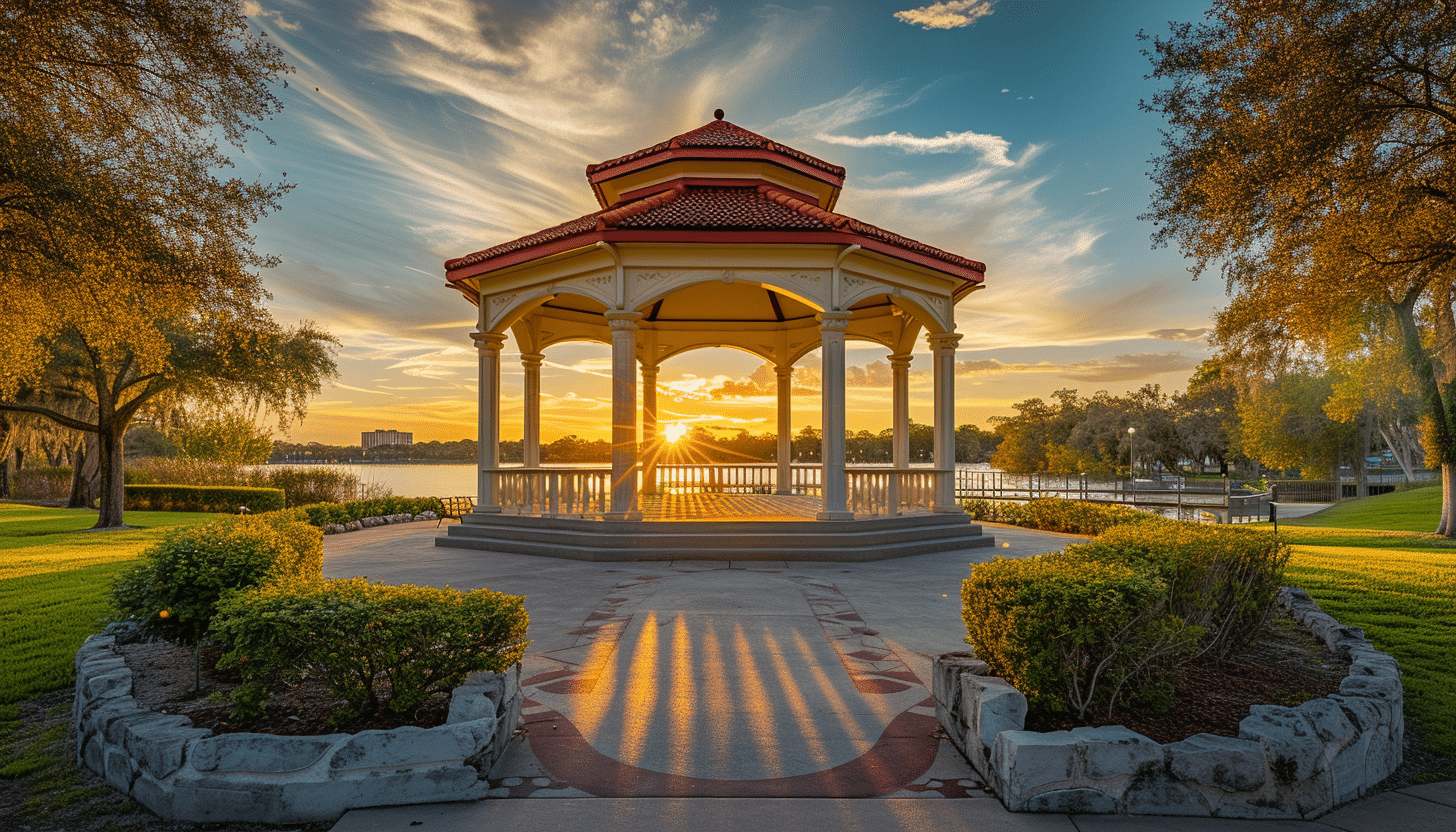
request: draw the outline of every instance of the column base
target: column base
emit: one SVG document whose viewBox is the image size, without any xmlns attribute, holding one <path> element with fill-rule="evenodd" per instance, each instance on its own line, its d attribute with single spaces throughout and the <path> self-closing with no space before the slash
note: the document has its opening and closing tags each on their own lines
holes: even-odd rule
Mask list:
<svg viewBox="0 0 1456 832">
<path fill-rule="evenodd" d="M 791 489 L 777 489 L 773 494 L 780 496 L 791 496 L 793 492 Z"/>
<path fill-rule="evenodd" d="M 640 511 L 628 511 L 630 512 L 610 513 L 603 514 L 603 519 L 609 521 L 640 521 L 644 518 Z"/>
<path fill-rule="evenodd" d="M 854 513 L 846 511 L 821 511 L 816 514 L 816 520 L 836 521 L 855 520 Z"/>
<path fill-rule="evenodd" d="M 501 506 L 497 505 L 477 505 L 472 511 L 473 514 L 500 514 L 502 510 Z"/>
</svg>

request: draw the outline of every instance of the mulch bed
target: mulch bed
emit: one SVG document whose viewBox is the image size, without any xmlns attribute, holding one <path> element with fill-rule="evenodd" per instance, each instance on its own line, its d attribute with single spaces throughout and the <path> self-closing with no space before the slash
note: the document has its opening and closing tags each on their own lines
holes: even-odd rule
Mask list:
<svg viewBox="0 0 1456 832">
<path fill-rule="evenodd" d="M 237 674 L 215 668 L 221 652 L 216 646 L 202 650 L 202 690 L 193 691 L 194 657 L 192 648 L 165 642 L 151 642 L 117 646 L 133 673 L 133 696 L 141 706 L 190 718 L 196 727 L 211 729 L 216 733 L 250 732 L 283 735 L 310 735 L 348 733 L 374 729 L 386 730 L 406 726 L 428 728 L 446 724 L 451 696 L 447 693 L 438 694 L 411 713 L 382 712 L 332 726 L 329 721 L 344 703 L 332 697 L 323 683 L 307 681 L 270 701 L 264 718 L 243 722 L 231 719 L 231 705 L 224 699 L 241 681 Z"/>
<path fill-rule="evenodd" d="M 1174 705 L 1162 714 L 1143 709 L 1116 709 L 1109 719 L 1104 706 L 1080 723 L 1067 714 L 1033 712 L 1028 717 L 1025 728 L 1036 731 L 1066 730 L 1081 726 L 1123 725 L 1160 743 L 1177 742 L 1200 732 L 1237 738 L 1240 721 L 1248 716 L 1250 705 L 1268 704 L 1292 706 L 1336 692 L 1348 672 L 1349 661 L 1336 658 L 1285 613 L 1275 618 L 1250 647 L 1222 661 L 1205 655 L 1188 666 L 1175 686 Z"/>
<path fill-rule="evenodd" d="M 1201 732 L 1237 738 L 1239 722 L 1248 715 L 1251 704 L 1294 705 L 1335 692 L 1348 671 L 1348 661 L 1334 658 L 1286 614 L 1276 617 L 1251 647 L 1225 660 L 1203 657 L 1187 667 L 1175 688 L 1175 705 L 1162 714 L 1145 709 L 1118 709 L 1110 716 L 1101 708 L 1080 723 L 1067 714 L 1034 712 L 1027 717 L 1026 729 L 1038 731 L 1066 730 L 1078 726 L 1123 725 L 1160 743 L 1175 742 Z M 134 695 L 140 705 L 166 713 L 188 716 L 195 725 L 218 733 L 251 732 L 285 735 L 308 735 L 414 726 L 430 728 L 446 723 L 450 695 L 441 693 L 410 714 L 381 713 L 335 726 L 328 722 L 341 704 L 319 682 L 305 683 L 270 702 L 265 718 L 246 722 L 234 721 L 224 697 L 241 682 L 236 674 L 214 668 L 221 652 L 216 647 L 202 650 L 203 688 L 193 692 L 193 654 L 190 647 L 155 642 L 119 646 L 134 674 Z"/>
</svg>

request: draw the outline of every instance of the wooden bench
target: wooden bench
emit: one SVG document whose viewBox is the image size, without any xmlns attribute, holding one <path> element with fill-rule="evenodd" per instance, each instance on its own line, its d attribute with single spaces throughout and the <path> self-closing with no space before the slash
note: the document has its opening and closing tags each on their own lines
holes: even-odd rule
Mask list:
<svg viewBox="0 0 1456 832">
<path fill-rule="evenodd" d="M 474 497 L 449 497 L 441 498 L 437 497 L 436 500 L 440 507 L 437 528 L 446 519 L 461 520 L 465 514 L 471 513 L 475 507 L 476 502 Z"/>
</svg>

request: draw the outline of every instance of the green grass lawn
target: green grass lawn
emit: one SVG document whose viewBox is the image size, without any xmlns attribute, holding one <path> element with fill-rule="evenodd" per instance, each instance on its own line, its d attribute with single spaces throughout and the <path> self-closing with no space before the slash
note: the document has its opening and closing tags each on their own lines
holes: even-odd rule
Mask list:
<svg viewBox="0 0 1456 832">
<path fill-rule="evenodd" d="M 1427 747 L 1443 756 L 1456 758 L 1456 665 L 1450 658 L 1456 655 L 1456 541 L 1429 534 L 1440 516 L 1440 488 L 1425 488 L 1339 504 L 1317 515 L 1280 522 L 1280 532 L 1295 548 L 1288 569 L 1288 583 L 1304 588 L 1328 612 L 1343 623 L 1362 627 L 1376 647 L 1393 655 L 1401 662 L 1408 714 L 1422 726 Z"/>
<path fill-rule="evenodd" d="M 113 531 L 87 531 L 96 521 L 95 511 L 40 508 L 16 504 L 0 504 L 0 667 L 0 721 L 15 719 L 17 702 L 71 683 L 74 652 L 85 638 L 103 628 L 111 609 L 108 592 L 113 575 L 139 561 L 141 551 L 160 539 L 166 528 L 207 522 L 218 515 L 196 513 L 128 512 L 126 522 L 137 529 Z"/>
<path fill-rule="evenodd" d="M 1280 522 L 1281 529 L 1286 525 L 1299 527 L 1336 528 L 1410 532 L 1428 534 L 1435 529 L 1440 515 L 1441 489 L 1436 485 L 1364 499 L 1339 503 L 1324 511 L 1304 517 Z"/>
<path fill-rule="evenodd" d="M 202 523 L 217 517 L 209 513 L 127 512 L 126 523 L 139 528 L 114 531 L 88 531 L 97 519 L 95 511 L 41 508 L 0 502 L 0 668 L 0 778 L 23 781 L 29 795 L 21 814 L 34 820 L 86 799 L 109 800 L 110 811 L 127 812 L 133 805 L 104 786 L 85 787 L 74 762 L 64 719 L 70 708 L 68 701 L 51 703 L 44 694 L 72 684 L 74 653 L 86 637 L 102 629 L 113 613 L 109 591 L 113 575 L 140 561 L 141 552 L 161 538 L 168 528 Z M 21 703 L 28 701 L 32 717 L 21 723 Z M 46 703 L 37 714 L 36 703 Z"/>
</svg>

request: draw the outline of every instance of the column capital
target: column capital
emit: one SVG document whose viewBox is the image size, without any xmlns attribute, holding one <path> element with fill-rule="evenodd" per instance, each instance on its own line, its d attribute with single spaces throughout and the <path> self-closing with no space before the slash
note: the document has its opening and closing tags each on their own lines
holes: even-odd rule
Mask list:
<svg viewBox="0 0 1456 832">
<path fill-rule="evenodd" d="M 913 355 L 908 353 L 891 354 L 888 358 L 889 363 L 892 369 L 908 369 L 913 359 Z"/>
<path fill-rule="evenodd" d="M 795 368 L 791 365 L 785 366 L 776 365 L 774 369 L 777 380 L 791 380 Z"/>
<path fill-rule="evenodd" d="M 545 358 L 544 354 L 538 353 L 522 353 L 520 357 L 522 364 L 527 368 L 539 368 Z"/>
<path fill-rule="evenodd" d="M 612 331 L 631 330 L 636 330 L 638 321 L 643 317 L 641 313 L 630 310 L 608 310 L 604 315 Z"/>
<path fill-rule="evenodd" d="M 852 314 L 849 310 L 827 310 L 816 314 L 816 318 L 820 323 L 820 331 L 831 332 L 843 332 L 847 330 Z"/>
<path fill-rule="evenodd" d="M 485 350 L 499 351 L 507 338 L 504 334 L 489 332 L 483 332 L 477 331 L 469 333 L 471 337 L 475 342 L 478 349 Z"/>
<path fill-rule="evenodd" d="M 641 373 L 644 379 L 651 378 L 655 378 L 658 374 L 660 369 L 659 365 L 653 364 L 645 364 L 641 364 Z"/>
<path fill-rule="evenodd" d="M 954 350 L 963 336 L 961 333 L 951 332 L 944 333 L 932 333 L 927 335 L 927 342 L 932 350 L 936 351 L 943 350 Z"/>
</svg>

